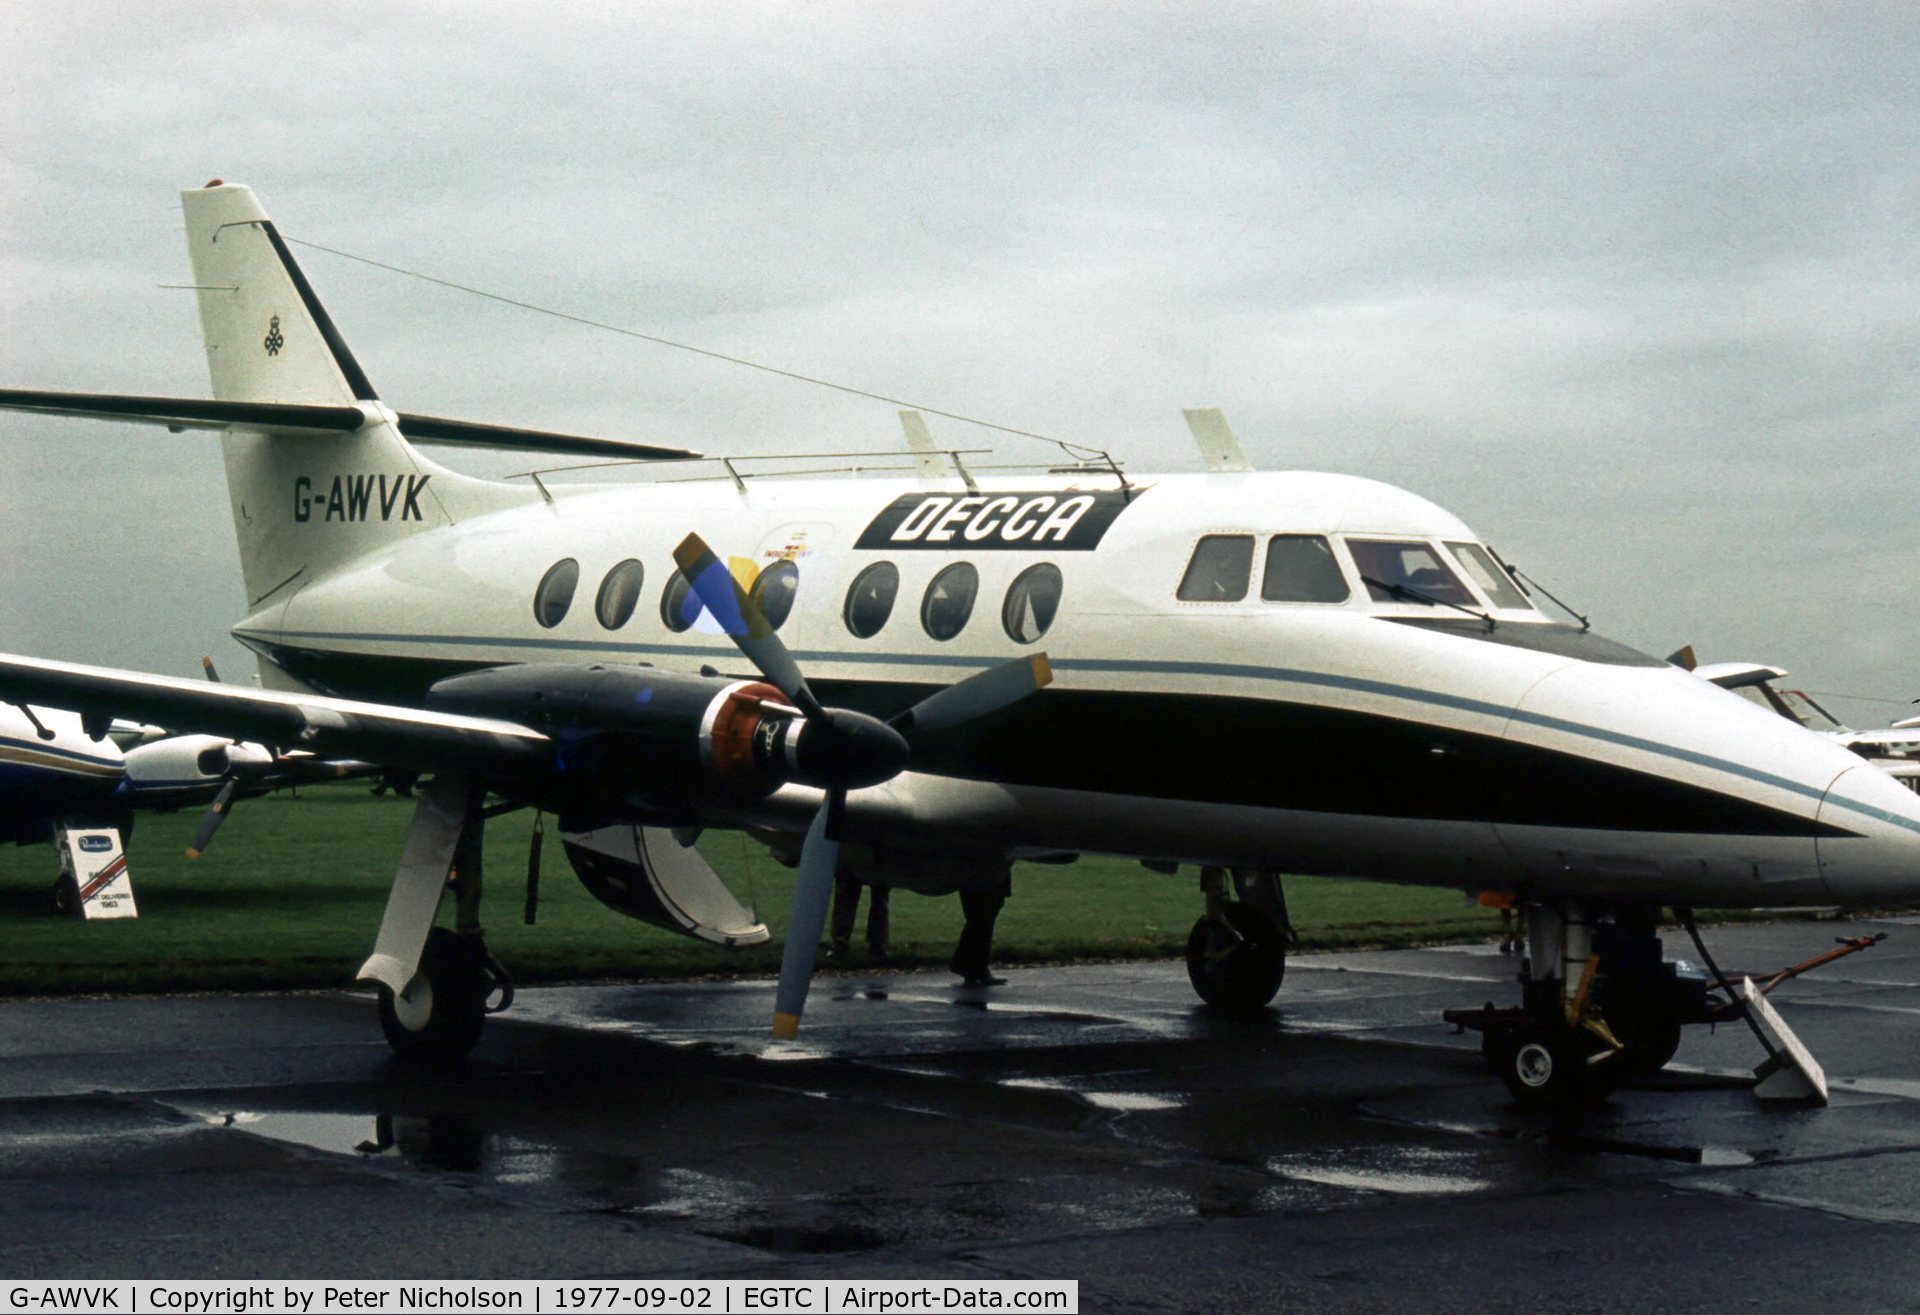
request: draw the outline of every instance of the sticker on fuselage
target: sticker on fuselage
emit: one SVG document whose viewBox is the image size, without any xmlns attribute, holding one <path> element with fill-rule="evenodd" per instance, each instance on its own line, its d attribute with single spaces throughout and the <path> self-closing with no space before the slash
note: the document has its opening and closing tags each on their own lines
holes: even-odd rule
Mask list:
<svg viewBox="0 0 1920 1315">
<path fill-rule="evenodd" d="M 966 495 L 912 493 L 895 499 L 865 528 L 855 546 L 859 549 L 1002 550 L 1086 551 L 1095 549 L 1114 520 L 1128 505 L 1128 497 L 1118 490 L 1093 492 L 1013 492 Z"/>
</svg>

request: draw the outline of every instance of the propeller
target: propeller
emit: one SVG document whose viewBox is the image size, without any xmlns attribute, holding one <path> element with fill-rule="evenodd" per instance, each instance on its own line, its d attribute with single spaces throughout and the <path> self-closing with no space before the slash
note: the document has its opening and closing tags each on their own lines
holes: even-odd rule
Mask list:
<svg viewBox="0 0 1920 1315">
<path fill-rule="evenodd" d="M 202 855 L 214 836 L 229 814 L 232 801 L 239 784 L 238 778 L 230 773 L 226 778 L 222 787 L 204 815 L 185 851 L 186 857 L 196 859 Z"/>
<path fill-rule="evenodd" d="M 782 1040 L 795 1037 L 807 997 L 838 866 L 847 791 L 887 781 L 909 765 L 915 739 L 993 713 L 1032 694 L 1052 681 L 1051 668 L 1044 653 L 1015 659 L 945 687 L 886 722 L 856 711 L 825 708 L 810 690 L 798 665 L 748 592 L 697 534 L 689 534 L 673 555 L 694 596 L 765 679 L 788 698 L 804 719 L 789 743 L 789 755 L 808 780 L 825 788 L 825 799 L 809 827 L 800 853 L 775 1005 L 773 1036 Z"/>
</svg>

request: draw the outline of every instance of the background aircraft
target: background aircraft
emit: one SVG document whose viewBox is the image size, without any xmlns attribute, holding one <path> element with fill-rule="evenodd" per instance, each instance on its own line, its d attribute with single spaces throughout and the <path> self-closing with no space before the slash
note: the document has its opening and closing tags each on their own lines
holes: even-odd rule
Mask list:
<svg viewBox="0 0 1920 1315">
<path fill-rule="evenodd" d="M 1820 701 L 1804 691 L 1780 684 L 1789 673 L 1780 668 L 1758 663 L 1726 662 L 1696 665 L 1690 646 L 1676 654 L 1680 664 L 1704 679 L 1736 693 L 1808 729 L 1832 739 L 1890 775 L 1910 789 L 1920 792 L 1920 719 L 1896 722 L 1888 727 L 1856 730 L 1840 721 Z"/>
</svg>

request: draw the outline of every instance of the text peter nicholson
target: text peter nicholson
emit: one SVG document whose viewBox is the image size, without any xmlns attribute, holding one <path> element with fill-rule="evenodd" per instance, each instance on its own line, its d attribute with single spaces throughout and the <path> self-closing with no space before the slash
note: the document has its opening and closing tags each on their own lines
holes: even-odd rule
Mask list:
<svg viewBox="0 0 1920 1315">
<path fill-rule="evenodd" d="M 4 1286 L 4 1310 L 28 1312 L 83 1311 L 165 1315 L 249 1315 L 264 1311 L 319 1315 L 353 1311 L 430 1312 L 645 1312 L 649 1315 L 836 1315 L 896 1315 L 900 1313 L 991 1311 L 1078 1315 L 1078 1282 L 1070 1280 L 690 1281 L 307 1281 L 238 1283 L 206 1280 L 147 1280 L 131 1282 L 42 1281 Z"/>
</svg>

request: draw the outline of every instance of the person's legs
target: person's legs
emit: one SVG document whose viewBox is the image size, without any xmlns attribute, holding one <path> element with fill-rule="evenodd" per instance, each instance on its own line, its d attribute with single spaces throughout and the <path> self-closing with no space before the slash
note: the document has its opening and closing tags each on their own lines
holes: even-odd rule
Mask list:
<svg viewBox="0 0 1920 1315">
<path fill-rule="evenodd" d="M 999 980 L 992 975 L 989 968 L 992 942 L 997 916 L 1006 899 L 1005 887 L 1000 887 L 986 891 L 962 891 L 960 896 L 965 922 L 950 964 L 951 970 L 971 984 L 996 984 Z"/>
<path fill-rule="evenodd" d="M 889 958 L 890 934 L 890 888 L 882 885 L 872 885 L 870 889 L 866 936 L 869 957 L 877 962 Z"/>
<path fill-rule="evenodd" d="M 830 917 L 830 934 L 831 954 L 842 957 L 848 953 L 859 904 L 861 885 L 855 878 L 836 873 L 834 893 Z"/>
</svg>

